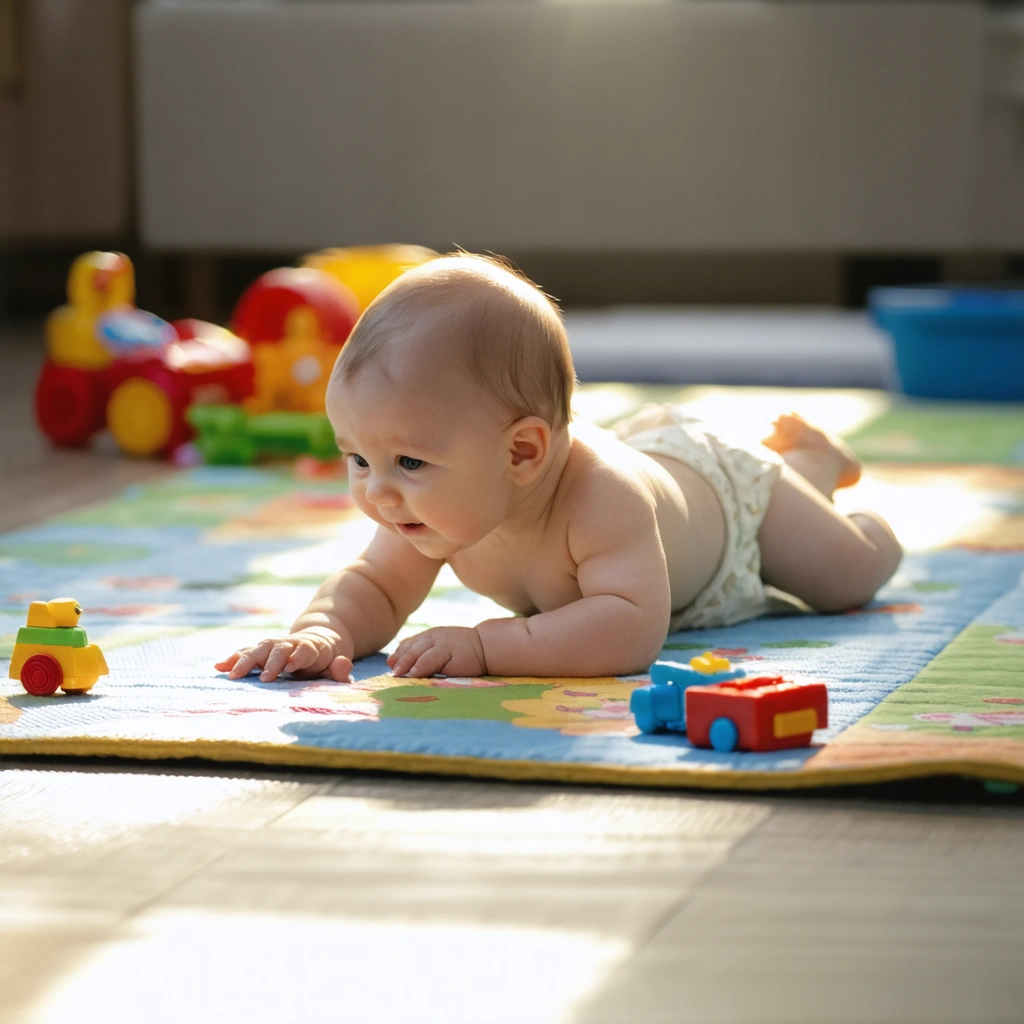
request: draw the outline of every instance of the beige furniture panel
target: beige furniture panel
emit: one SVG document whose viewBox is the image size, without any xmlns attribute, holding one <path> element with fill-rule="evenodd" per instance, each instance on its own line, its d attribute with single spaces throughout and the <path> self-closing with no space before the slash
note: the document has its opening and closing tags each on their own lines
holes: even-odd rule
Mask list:
<svg viewBox="0 0 1024 1024">
<path fill-rule="evenodd" d="M 412 3 L 145 4 L 137 9 L 140 219 L 144 241 L 166 248 L 291 249 L 392 239 L 496 249 L 951 250 L 978 245 L 978 136 L 980 131 L 985 10 L 981 5 L 908 3 L 469 3 L 440 1 Z"/>
<path fill-rule="evenodd" d="M 1019 251 L 1024 249 L 1024 4 L 994 12 L 987 18 L 985 54 L 985 97 L 980 138 L 978 204 L 980 244 L 985 249 Z"/>
</svg>

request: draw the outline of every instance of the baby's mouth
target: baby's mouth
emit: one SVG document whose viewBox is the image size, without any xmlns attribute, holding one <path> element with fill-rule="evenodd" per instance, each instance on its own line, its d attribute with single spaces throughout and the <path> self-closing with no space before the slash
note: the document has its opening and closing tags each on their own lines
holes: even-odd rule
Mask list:
<svg viewBox="0 0 1024 1024">
<path fill-rule="evenodd" d="M 407 534 L 414 534 L 424 529 L 424 524 L 420 523 L 395 523 L 400 532 Z"/>
</svg>

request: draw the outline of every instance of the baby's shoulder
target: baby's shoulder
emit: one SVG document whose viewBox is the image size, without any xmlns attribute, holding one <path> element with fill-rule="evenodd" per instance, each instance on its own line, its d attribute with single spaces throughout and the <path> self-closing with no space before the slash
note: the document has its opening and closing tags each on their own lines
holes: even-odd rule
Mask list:
<svg viewBox="0 0 1024 1024">
<path fill-rule="evenodd" d="M 635 451 L 608 433 L 595 429 L 574 432 L 572 453 L 570 457 L 568 486 L 564 495 L 564 505 L 570 523 L 576 531 L 607 530 L 618 533 L 629 524 L 645 518 L 644 511 L 653 512 L 656 506 L 656 497 Z"/>
<path fill-rule="evenodd" d="M 574 425 L 572 459 L 575 463 L 575 481 L 581 493 L 622 491 L 641 496 L 650 491 L 647 485 L 647 458 L 609 432 L 588 424 L 580 426 Z"/>
</svg>

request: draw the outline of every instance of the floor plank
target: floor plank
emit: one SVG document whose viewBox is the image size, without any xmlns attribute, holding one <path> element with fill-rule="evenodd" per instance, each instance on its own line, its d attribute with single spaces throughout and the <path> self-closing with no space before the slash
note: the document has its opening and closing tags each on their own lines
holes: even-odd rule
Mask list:
<svg viewBox="0 0 1024 1024">
<path fill-rule="evenodd" d="M 698 892 L 594 995 L 578 1019 L 589 1023 L 668 1021 L 668 1006 L 678 1006 L 677 1022 L 731 1022 L 749 1020 L 795 1024 L 834 1020 L 904 1024 L 919 1022 L 1018 1022 L 1024 1015 L 1024 979 L 1019 969 L 1024 951 L 1024 877 L 1015 866 L 1024 863 L 1024 821 L 1019 811 L 951 814 L 946 811 L 852 809 L 828 804 L 813 806 L 781 806 L 702 881 Z"/>
</svg>

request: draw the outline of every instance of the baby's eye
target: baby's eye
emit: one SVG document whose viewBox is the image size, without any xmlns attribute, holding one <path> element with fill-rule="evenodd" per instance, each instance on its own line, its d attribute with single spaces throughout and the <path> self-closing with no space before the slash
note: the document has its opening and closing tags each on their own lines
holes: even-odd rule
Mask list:
<svg viewBox="0 0 1024 1024">
<path fill-rule="evenodd" d="M 350 453 L 350 456 L 358 467 L 363 469 L 368 468 L 368 463 L 361 455 L 354 453 Z"/>
<path fill-rule="evenodd" d="M 406 456 L 401 456 L 399 459 L 399 464 L 402 469 L 411 471 L 416 470 L 423 466 L 424 464 L 423 460 L 413 458 Z"/>
</svg>

